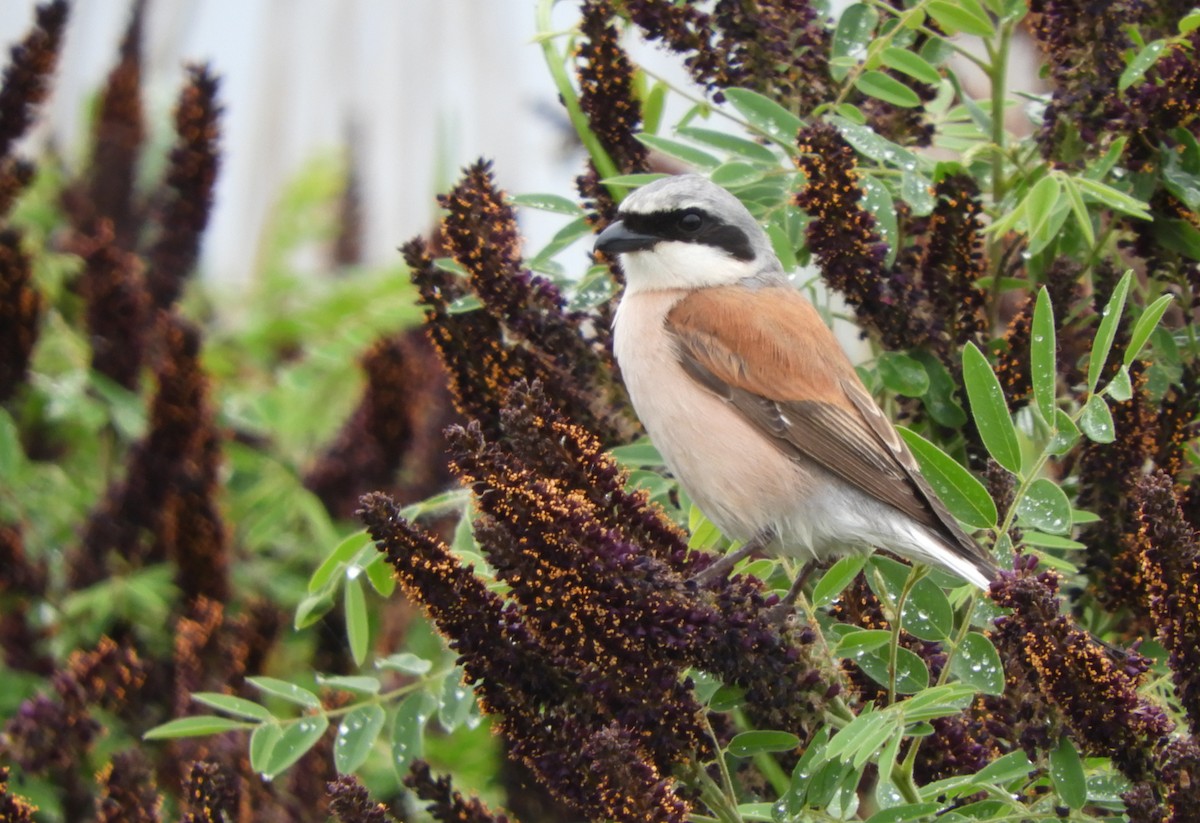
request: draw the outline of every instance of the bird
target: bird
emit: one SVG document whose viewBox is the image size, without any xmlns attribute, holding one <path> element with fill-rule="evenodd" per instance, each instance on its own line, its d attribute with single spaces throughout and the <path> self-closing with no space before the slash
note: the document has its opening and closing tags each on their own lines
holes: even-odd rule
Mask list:
<svg viewBox="0 0 1200 823">
<path fill-rule="evenodd" d="M 790 281 L 763 228 L 735 196 L 699 174 L 664 176 L 631 192 L 620 205 L 616 219 L 596 237 L 594 251 L 619 262 L 626 281 L 613 320 L 613 352 L 634 410 L 668 469 L 702 512 L 729 538 L 745 542 L 741 551 L 725 555 L 723 570 L 758 548 L 804 562 L 804 570 L 793 585 L 792 598 L 815 564 L 837 556 L 883 548 L 917 563 L 939 567 L 986 591 L 1000 571 L 992 558 L 955 520 L 925 478 L 907 446 L 865 386 L 821 315 Z"/>
</svg>

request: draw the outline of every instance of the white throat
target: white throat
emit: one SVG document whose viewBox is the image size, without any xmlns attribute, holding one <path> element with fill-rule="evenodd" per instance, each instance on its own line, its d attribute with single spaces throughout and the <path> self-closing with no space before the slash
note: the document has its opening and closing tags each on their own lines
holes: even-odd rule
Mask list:
<svg viewBox="0 0 1200 823">
<path fill-rule="evenodd" d="M 619 256 L 626 280 L 626 294 L 673 289 L 690 289 L 734 284 L 756 275 L 761 267 L 757 261 L 741 261 L 712 246 L 702 244 L 663 240 L 649 250 L 623 253 Z"/>
</svg>

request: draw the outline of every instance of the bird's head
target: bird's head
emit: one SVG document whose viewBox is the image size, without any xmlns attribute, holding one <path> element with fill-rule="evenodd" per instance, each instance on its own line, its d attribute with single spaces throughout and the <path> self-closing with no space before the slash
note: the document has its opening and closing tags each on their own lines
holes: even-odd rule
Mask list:
<svg viewBox="0 0 1200 823">
<path fill-rule="evenodd" d="M 620 205 L 619 218 L 597 237 L 595 251 L 618 255 L 626 278 L 627 293 L 679 288 L 691 289 L 756 281 L 768 283 L 780 280 L 785 275 L 765 233 L 742 203 L 723 188 L 696 174 L 666 177 L 636 190 Z"/>
</svg>

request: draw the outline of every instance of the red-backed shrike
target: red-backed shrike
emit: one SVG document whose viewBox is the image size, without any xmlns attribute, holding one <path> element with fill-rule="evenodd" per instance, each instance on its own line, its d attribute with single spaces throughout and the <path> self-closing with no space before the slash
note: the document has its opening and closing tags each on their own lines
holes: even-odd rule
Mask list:
<svg viewBox="0 0 1200 823">
<path fill-rule="evenodd" d="M 668 467 L 697 505 L 726 535 L 810 562 L 848 551 L 883 547 L 913 560 L 941 567 L 984 589 L 998 570 L 989 555 L 959 526 L 924 479 L 909 450 L 856 375 L 855 370 L 814 307 L 789 283 L 765 233 L 745 207 L 732 195 L 699 175 L 682 175 L 658 180 L 632 193 L 620 206 L 620 219 L 598 235 L 595 250 L 618 255 L 627 283 L 615 316 L 615 352 L 634 408 Z"/>
</svg>

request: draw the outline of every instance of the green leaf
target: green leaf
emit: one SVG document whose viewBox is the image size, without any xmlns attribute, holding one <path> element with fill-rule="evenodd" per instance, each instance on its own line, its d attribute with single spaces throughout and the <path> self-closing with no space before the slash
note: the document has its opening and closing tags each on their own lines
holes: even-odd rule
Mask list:
<svg viewBox="0 0 1200 823">
<path fill-rule="evenodd" d="M 916 216 L 929 216 L 936 206 L 936 200 L 932 192 L 932 185 L 930 180 L 924 176 L 913 171 L 904 171 L 901 180 L 900 196 L 911 207 L 912 213 Z"/>
<path fill-rule="evenodd" d="M 963 353 L 963 378 L 971 410 L 982 440 L 989 453 L 1002 466 L 1017 475 L 1020 470 L 1020 448 L 1002 389 L 985 356 L 973 343 L 968 343 Z"/>
<path fill-rule="evenodd" d="M 376 694 L 381 691 L 382 685 L 379 679 L 375 677 L 362 675 L 317 675 L 318 684 L 336 689 L 365 694 Z"/>
<path fill-rule="evenodd" d="M 1056 549 L 1073 551 L 1086 548 L 1085 544 L 1062 536 L 1049 534 L 1027 528 L 1022 531 L 1022 542 L 1027 545 L 1042 548 Z"/>
<path fill-rule="evenodd" d="M 425 674 L 433 668 L 433 662 L 410 652 L 400 652 L 376 661 L 376 668 L 398 671 L 419 676 Z"/>
<path fill-rule="evenodd" d="M 1068 534 L 1072 526 L 1070 501 L 1059 485 L 1047 478 L 1037 478 L 1029 486 L 1017 505 L 1017 514 L 1024 525 L 1052 534 Z"/>
<path fill-rule="evenodd" d="M 24 458 L 24 454 L 17 428 L 9 413 L 5 409 L 0 409 L 0 476 L 11 479 L 16 473 Z"/>
<path fill-rule="evenodd" d="M 1057 178 L 1053 175 L 1047 175 L 1037 182 L 1028 192 L 1021 203 L 1025 213 L 1029 237 L 1037 236 L 1049 219 L 1052 211 L 1058 203 L 1061 192 L 1061 187 Z"/>
<path fill-rule="evenodd" d="M 967 422 L 967 415 L 955 397 L 958 385 L 944 364 L 930 352 L 917 349 L 909 354 L 923 364 L 930 381 L 930 389 L 921 399 L 931 418 L 940 425 L 952 428 L 959 428 Z"/>
<path fill-rule="evenodd" d="M 396 588 L 396 578 L 394 569 L 381 554 L 374 557 L 361 568 L 374 590 L 384 598 L 390 597 Z"/>
<path fill-rule="evenodd" d="M 296 762 L 318 742 L 329 726 L 329 720 L 323 713 L 301 718 L 284 728 L 282 733 L 275 742 L 266 761 L 266 765 L 262 772 L 265 777 L 272 779 L 280 774 Z"/>
<path fill-rule="evenodd" d="M 510 201 L 517 206 L 566 215 L 574 217 L 583 213 L 582 208 L 574 201 L 560 195 L 549 193 L 530 193 L 510 196 Z"/>
<path fill-rule="evenodd" d="M 1082 760 L 1068 737 L 1063 735 L 1058 746 L 1049 756 L 1049 767 L 1050 775 L 1058 795 L 1070 809 L 1080 810 L 1087 801 L 1087 785 Z"/>
<path fill-rule="evenodd" d="M 475 697 L 473 690 L 463 683 L 464 673 L 460 668 L 454 668 L 444 680 L 438 711 L 438 722 L 444 731 L 451 733 L 466 721 L 474 705 Z"/>
<path fill-rule="evenodd" d="M 979 632 L 970 632 L 960 643 L 950 664 L 951 673 L 961 681 L 987 695 L 1002 695 L 1005 685 L 1005 677 L 1000 656 L 989 638 Z"/>
<path fill-rule="evenodd" d="M 1056 404 L 1056 359 L 1057 347 L 1052 305 L 1047 290 L 1043 285 L 1037 296 L 1032 320 L 1030 349 L 1031 367 L 1031 379 L 1036 406 L 1044 420 L 1052 424 L 1054 419 L 1054 411 Z"/>
<path fill-rule="evenodd" d="M 714 170 L 710 176 L 712 182 L 726 188 L 734 188 L 756 182 L 764 177 L 764 172 L 762 168 L 740 161 L 725 162 Z"/>
<path fill-rule="evenodd" d="M 862 207 L 874 217 L 881 239 L 888 245 L 888 255 L 886 261 L 889 266 L 894 261 L 898 247 L 898 222 L 894 201 L 886 186 L 872 175 L 864 174 L 861 179 L 862 199 Z"/>
<path fill-rule="evenodd" d="M 832 41 L 831 58 L 835 62 L 830 68 L 830 74 L 839 82 L 847 77 L 852 66 L 860 61 L 866 56 L 869 44 L 879 20 L 878 12 L 871 6 L 861 3 L 856 3 L 846 8 L 839 19 Z"/>
<path fill-rule="evenodd" d="M 264 707 L 251 701 L 238 697 L 221 693 L 207 692 L 195 692 L 190 696 L 194 700 L 202 704 L 239 717 L 259 721 L 268 721 L 272 720 L 272 714 Z"/>
<path fill-rule="evenodd" d="M 1080 191 L 1073 177 L 1064 177 L 1061 182 L 1072 212 L 1086 244 L 1090 246 L 1095 245 L 1095 235 L 1091 217 Z"/>
<path fill-rule="evenodd" d="M 909 821 L 922 821 L 933 818 L 937 812 L 943 808 L 943 804 L 932 801 L 913 803 L 887 808 L 877 812 L 868 819 L 867 823 L 909 823 Z"/>
<path fill-rule="evenodd" d="M 877 362 L 877 369 L 884 386 L 890 390 L 904 396 L 918 397 L 929 391 L 930 383 L 929 377 L 922 363 L 903 353 L 889 351 L 881 353 Z"/>
<path fill-rule="evenodd" d="M 392 765 L 398 777 L 404 777 L 413 760 L 422 758 L 424 751 L 424 734 L 426 725 L 437 702 L 429 693 L 421 691 L 408 696 L 397 708 L 392 724 L 390 737 Z"/>
<path fill-rule="evenodd" d="M 797 134 L 803 123 L 797 116 L 770 98 L 748 89 L 730 88 L 724 90 L 724 95 L 730 103 L 747 121 L 751 126 L 792 148 Z"/>
<path fill-rule="evenodd" d="M 152 728 L 143 735 L 143 740 L 155 740 L 206 736 L 238 729 L 247 729 L 254 728 L 253 724 L 227 717 L 208 715 L 200 715 L 176 719 Z"/>
<path fill-rule="evenodd" d="M 1153 219 L 1146 203 L 1105 184 L 1087 177 L 1075 177 L 1075 182 L 1084 194 L 1105 205 L 1118 211 L 1140 219 L 1149 220 Z"/>
<path fill-rule="evenodd" d="M 920 464 L 923 475 L 953 516 L 971 528 L 978 529 L 992 528 L 996 525 L 998 516 L 994 501 L 983 484 L 966 469 L 937 446 L 916 433 L 899 426 L 898 431 Z"/>
<path fill-rule="evenodd" d="M 1103 390 L 1103 392 L 1116 401 L 1121 402 L 1127 401 L 1131 399 L 1133 395 L 1133 389 L 1128 366 L 1122 365 L 1117 373 Z"/>
<path fill-rule="evenodd" d="M 645 96 L 642 107 L 643 130 L 649 133 L 657 133 L 660 125 L 668 91 L 668 84 L 663 81 L 656 81 Z"/>
<path fill-rule="evenodd" d="M 1129 344 L 1124 353 L 1123 362 L 1125 366 L 1131 365 L 1138 356 L 1173 300 L 1173 296 L 1168 294 L 1160 297 L 1144 311 L 1135 324 L 1131 333 Z"/>
<path fill-rule="evenodd" d="M 1094 393 L 1111 349 L 1118 327 L 1132 279 L 1132 271 L 1127 271 L 1116 286 L 1105 308 L 1093 342 L 1089 360 L 1087 385 L 1089 393 Z"/>
<path fill-rule="evenodd" d="M 881 54 L 882 61 L 888 67 L 905 74 L 920 82 L 936 86 L 941 80 L 941 76 L 937 69 L 922 57 L 910 50 L 894 47 L 888 47 Z"/>
<path fill-rule="evenodd" d="M 251 735 L 249 747 L 249 756 L 251 769 L 259 774 L 264 772 L 273 750 L 283 733 L 282 727 L 276 722 L 269 722 L 258 726 Z"/>
<path fill-rule="evenodd" d="M 832 603 L 843 590 L 850 584 L 863 568 L 867 560 L 863 555 L 852 554 L 841 558 L 824 574 L 814 587 L 812 595 L 812 602 L 814 607 L 822 607 Z"/>
<path fill-rule="evenodd" d="M 841 657 L 854 657 L 881 647 L 887 644 L 891 638 L 891 632 L 883 629 L 862 629 L 847 633 L 839 641 L 833 652 L 834 656 Z"/>
<path fill-rule="evenodd" d="M 948 639 L 953 629 L 953 609 L 941 588 L 928 578 L 922 578 L 913 584 L 905 601 L 901 615 L 901 624 L 904 629 L 920 639 L 935 641 Z M 867 578 L 868 583 L 878 596 L 886 595 L 886 599 L 893 603 L 897 600 L 913 571 L 910 566 L 880 555 L 873 555 L 869 562 L 871 569 L 878 572 L 886 588 L 886 592 L 880 592 L 874 573 L 868 573 Z"/>
<path fill-rule="evenodd" d="M 1115 428 L 1112 416 L 1107 404 L 1102 396 L 1093 395 L 1084 407 L 1079 420 L 1079 427 L 1088 438 L 1097 443 L 1110 443 L 1115 441 Z"/>
<path fill-rule="evenodd" d="M 914 653 L 903 647 L 897 647 L 896 652 L 896 691 L 900 694 L 916 694 L 929 686 L 929 671 L 923 660 Z M 888 687 L 889 675 L 888 650 L 880 650 L 852 658 L 866 674 L 882 686 Z"/>
<path fill-rule="evenodd" d="M 876 732 L 882 728 L 889 732 L 895 731 L 898 719 L 894 713 L 883 713 L 864 710 L 834 736 L 827 745 L 825 753 L 827 757 L 851 761 L 860 750 L 872 744 L 879 745 L 887 737 L 877 737 Z M 873 754 L 874 745 L 870 749 Z"/>
<path fill-rule="evenodd" d="M 315 594 L 311 594 L 303 598 L 297 607 L 294 619 L 294 629 L 298 631 L 313 625 L 332 609 L 334 602 L 332 592 L 323 592 Z"/>
<path fill-rule="evenodd" d="M 769 147 L 742 137 L 699 127 L 687 126 L 677 130 L 678 134 L 694 141 L 741 157 L 753 163 L 772 167 L 776 167 L 779 161 L 776 155 Z"/>
<path fill-rule="evenodd" d="M 246 681 L 265 693 L 270 694 L 292 703 L 308 708 L 320 708 L 321 704 L 318 696 L 312 692 L 296 685 L 273 677 L 260 676 L 258 677 L 247 677 Z"/>
<path fill-rule="evenodd" d="M 1070 451 L 1081 436 L 1079 429 L 1069 415 L 1061 409 L 1056 409 L 1054 416 L 1055 433 L 1047 447 L 1054 456 L 1061 456 Z"/>
<path fill-rule="evenodd" d="M 732 686 L 720 686 L 711 696 L 708 702 L 708 708 L 712 711 L 721 713 L 731 711 L 743 705 L 745 696 L 744 689 Z"/>
<path fill-rule="evenodd" d="M 727 752 L 734 757 L 745 758 L 763 753 L 793 751 L 799 747 L 801 742 L 799 737 L 789 732 L 766 730 L 759 730 L 740 733 L 731 740 L 727 748 Z"/>
<path fill-rule="evenodd" d="M 345 585 L 344 600 L 344 609 L 347 637 L 352 656 L 357 666 L 361 666 L 367 655 L 370 635 L 369 622 L 365 598 L 360 577 L 348 578 Z"/>
<path fill-rule="evenodd" d="M 601 180 L 602 184 L 620 186 L 630 188 L 638 188 L 670 175 L 664 173 L 633 173 L 635 174 L 618 175 Z"/>
<path fill-rule="evenodd" d="M 895 143 L 881 136 L 868 126 L 857 124 L 843 117 L 833 116 L 828 118 L 831 123 L 837 127 L 844 139 L 857 151 L 867 157 L 881 163 L 907 170 L 916 170 L 920 165 L 920 159 L 911 152 Z"/>
<path fill-rule="evenodd" d="M 994 28 L 991 19 L 975 0 L 932 0 L 925 6 L 928 13 L 948 34 L 963 33 L 986 37 L 992 36 Z"/>
<path fill-rule="evenodd" d="M 1139 52 L 1130 62 L 1120 76 L 1118 85 L 1119 91 L 1124 91 L 1142 79 L 1146 73 L 1159 59 L 1167 45 L 1166 41 L 1160 39 L 1153 41 L 1142 48 Z"/>
<path fill-rule="evenodd" d="M 648 147 L 663 154 L 681 161 L 690 166 L 709 171 L 720 165 L 720 160 L 716 157 L 692 146 L 673 139 L 638 132 L 634 137 Z"/>
<path fill-rule="evenodd" d="M 895 78 L 876 70 L 870 70 L 861 73 L 854 83 L 855 87 L 864 94 L 884 101 L 893 105 L 905 108 L 915 108 L 920 106 L 922 101 L 914 91 Z"/>
<path fill-rule="evenodd" d="M 335 766 L 339 774 L 351 773 L 360 767 L 368 757 L 384 725 L 386 716 L 382 706 L 372 703 L 356 707 L 346 714 L 339 725 L 333 748 Z"/>
<path fill-rule="evenodd" d="M 370 535 L 364 530 L 355 533 L 342 540 L 318 567 L 311 577 L 308 584 L 308 592 L 312 594 L 322 591 L 335 582 L 339 567 L 345 565 L 366 546 L 371 543 Z"/>
</svg>

